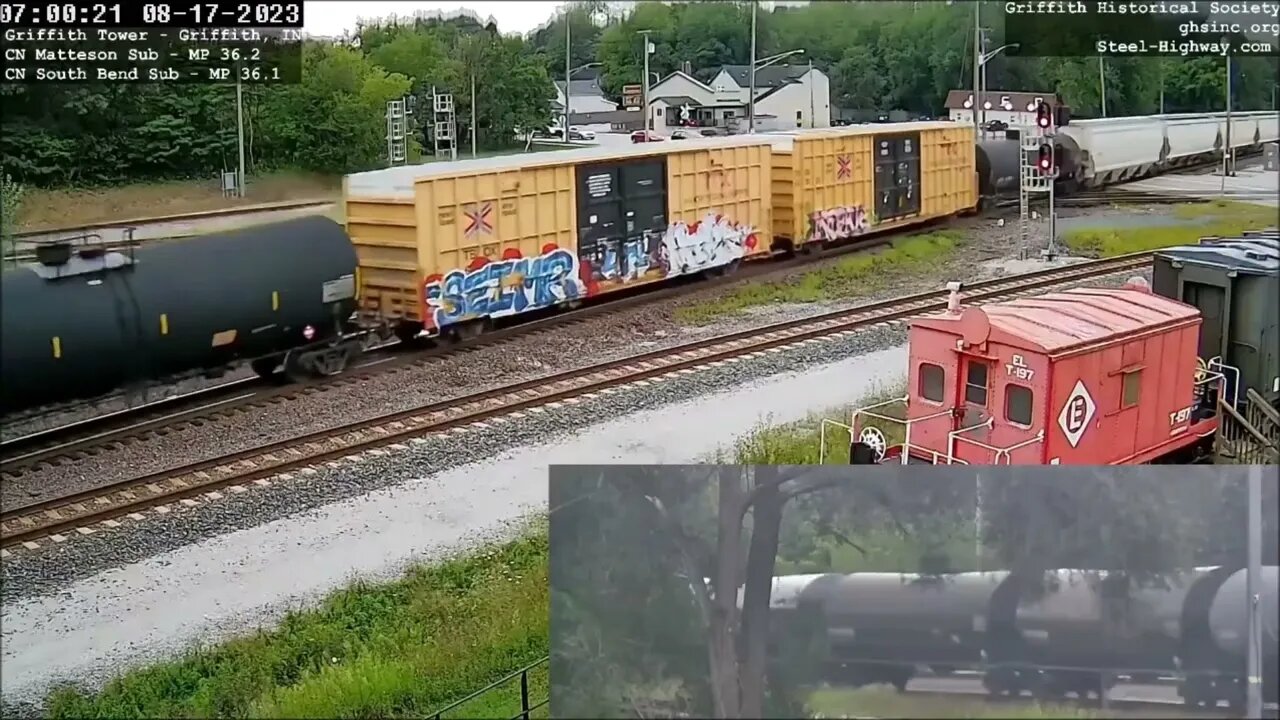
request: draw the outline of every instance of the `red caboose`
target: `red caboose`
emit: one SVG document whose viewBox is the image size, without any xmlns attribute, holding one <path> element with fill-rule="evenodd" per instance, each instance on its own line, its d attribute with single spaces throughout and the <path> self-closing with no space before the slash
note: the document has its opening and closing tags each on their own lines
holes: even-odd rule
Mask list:
<svg viewBox="0 0 1280 720">
<path fill-rule="evenodd" d="M 1075 289 L 961 309 L 955 291 L 948 311 L 912 320 L 909 336 L 909 366 L 905 421 L 876 412 L 878 405 L 856 411 L 851 423 L 855 439 L 851 450 L 852 462 L 902 462 L 988 464 L 1135 464 L 1189 460 L 1208 446 L 1217 428 L 1216 397 L 1221 390 L 1222 373 L 1207 371 L 1196 356 L 1201 319 L 1197 308 L 1150 293 L 1144 282 L 1135 281 L 1120 289 Z M 887 436 L 902 437 L 901 443 L 890 446 Z"/>
</svg>

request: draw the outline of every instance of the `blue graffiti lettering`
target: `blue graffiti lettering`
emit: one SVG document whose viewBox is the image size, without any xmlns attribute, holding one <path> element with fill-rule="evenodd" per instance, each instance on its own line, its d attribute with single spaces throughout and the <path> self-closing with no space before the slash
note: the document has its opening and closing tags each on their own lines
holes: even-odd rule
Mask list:
<svg viewBox="0 0 1280 720">
<path fill-rule="evenodd" d="M 453 270 L 438 281 L 427 284 L 424 291 L 427 306 L 433 309 L 435 325 L 439 327 L 478 317 L 500 317 L 543 308 L 583 296 L 585 291 L 578 276 L 577 256 L 567 250 L 558 249 L 541 256 L 492 262 L 474 271 Z"/>
<path fill-rule="evenodd" d="M 603 251 L 603 258 L 597 271 L 598 279 L 627 281 L 640 278 L 648 272 L 653 264 L 651 241 L 646 237 L 637 239 L 612 241 Z"/>
</svg>

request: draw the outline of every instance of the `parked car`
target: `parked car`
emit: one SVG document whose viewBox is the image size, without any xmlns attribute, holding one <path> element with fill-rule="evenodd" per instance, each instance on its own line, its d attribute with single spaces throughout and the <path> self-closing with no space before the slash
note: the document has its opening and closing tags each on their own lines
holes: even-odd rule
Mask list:
<svg viewBox="0 0 1280 720">
<path fill-rule="evenodd" d="M 723 128 L 717 127 L 709 127 L 701 129 L 700 134 L 704 137 L 714 137 L 725 136 L 729 134 L 728 131 Z"/>
<path fill-rule="evenodd" d="M 688 139 L 693 136 L 689 131 L 681 129 L 672 132 L 670 139 L 674 141 L 675 140 L 681 140 Z"/>
<path fill-rule="evenodd" d="M 570 127 L 569 132 L 569 140 L 592 141 L 596 140 L 596 134 L 590 130 L 574 127 Z"/>
<path fill-rule="evenodd" d="M 637 130 L 631 134 L 631 140 L 633 143 L 658 142 L 665 140 L 663 137 L 651 131 Z"/>
</svg>

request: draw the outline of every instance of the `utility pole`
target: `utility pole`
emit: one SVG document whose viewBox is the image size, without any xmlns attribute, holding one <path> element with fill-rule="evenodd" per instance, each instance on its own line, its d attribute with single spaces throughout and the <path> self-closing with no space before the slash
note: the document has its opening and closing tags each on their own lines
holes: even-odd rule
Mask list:
<svg viewBox="0 0 1280 720">
<path fill-rule="evenodd" d="M 476 96 L 476 80 L 474 67 L 471 72 L 471 137 L 472 153 L 473 159 L 477 157 L 477 123 Z M 567 128 L 566 130 L 566 141 L 567 139 Z"/>
<path fill-rule="evenodd" d="M 1224 154 L 1224 186 L 1225 178 L 1228 174 L 1234 175 L 1234 151 L 1232 142 L 1232 63 L 1230 55 L 1226 56 L 1226 126 L 1225 130 L 1226 140 L 1226 150 Z"/>
<path fill-rule="evenodd" d="M 1101 112 L 1103 118 L 1107 117 L 1106 100 L 1106 90 L 1104 66 L 1104 58 L 1099 55 L 1099 68 L 1100 90 Z"/>
<path fill-rule="evenodd" d="M 815 79 L 813 73 L 813 62 L 810 57 L 809 64 L 808 76 L 810 107 L 810 129 L 816 128 L 816 115 L 814 91 L 814 83 Z"/>
<path fill-rule="evenodd" d="M 751 43 L 749 73 L 749 91 L 747 101 L 747 111 L 749 123 L 748 134 L 754 134 L 755 130 L 756 63 L 757 55 L 757 0 L 751 0 Z"/>
<path fill-rule="evenodd" d="M 1248 469 L 1248 521 L 1247 560 L 1248 566 L 1246 580 L 1248 604 L 1248 636 L 1246 645 L 1248 649 L 1246 671 L 1246 718 L 1261 718 L 1263 709 L 1262 688 L 1262 631 L 1261 604 L 1262 574 L 1261 550 L 1262 542 L 1262 465 L 1250 465 Z"/>
<path fill-rule="evenodd" d="M 563 123 L 562 128 L 563 135 L 562 140 L 567 143 L 569 139 L 570 105 L 571 42 L 570 15 L 569 10 L 566 8 L 565 17 L 566 40 L 565 47 L 565 75 L 564 98 L 565 102 Z"/>
<path fill-rule="evenodd" d="M 974 1 L 974 36 L 973 47 L 974 51 L 973 74 L 973 91 L 972 115 L 976 142 L 981 139 L 981 128 L 978 113 L 978 109 L 981 102 L 980 93 L 981 88 L 980 81 L 980 67 L 982 58 L 981 47 L 980 10 L 981 1 Z"/>
<path fill-rule="evenodd" d="M 245 153 L 242 82 L 239 76 L 240 70 L 237 66 L 236 100 L 237 108 L 238 142 L 238 178 L 237 182 L 238 196 L 242 198 L 246 196 Z"/>
<path fill-rule="evenodd" d="M 985 99 L 988 91 L 987 72 L 986 65 L 987 61 L 986 52 L 987 39 L 985 30 L 979 27 L 979 51 L 978 56 L 980 59 L 979 65 L 980 71 L 980 95 L 983 99 L 980 105 L 975 97 L 975 108 L 980 114 L 980 127 L 985 126 L 987 120 L 986 116 L 986 112 L 988 101 Z"/>
<path fill-rule="evenodd" d="M 645 139 L 648 140 L 648 135 L 651 130 L 651 120 L 650 115 L 651 111 L 649 99 L 650 88 L 649 61 L 650 48 L 649 35 L 652 31 L 650 30 L 642 30 L 637 33 L 641 35 L 643 44 L 642 50 L 643 56 L 643 84 L 642 86 Z M 567 127 L 566 129 L 566 140 L 567 138 Z"/>
</svg>

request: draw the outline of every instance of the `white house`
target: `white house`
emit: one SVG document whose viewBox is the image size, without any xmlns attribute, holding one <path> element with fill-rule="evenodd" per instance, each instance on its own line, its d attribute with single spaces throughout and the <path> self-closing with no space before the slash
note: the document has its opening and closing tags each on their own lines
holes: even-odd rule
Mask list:
<svg viewBox="0 0 1280 720">
<path fill-rule="evenodd" d="M 1044 92 L 1040 93 L 1017 91 L 989 90 L 982 94 L 978 109 L 979 119 L 989 123 L 993 121 L 1000 121 L 1011 127 L 1030 126 L 1034 125 L 1036 120 L 1035 107 L 1041 101 L 1045 101 L 1052 109 L 1062 105 L 1061 99 L 1056 93 Z M 971 90 L 953 90 L 948 93 L 945 103 L 949 118 L 954 121 L 973 124 L 974 94 Z"/>
<path fill-rule="evenodd" d="M 650 110 L 655 130 L 679 126 L 690 120 L 698 125 L 732 126 L 748 115 L 747 106 L 750 89 L 749 65 L 733 66 L 722 66 L 709 84 L 701 82 L 687 73 L 678 71 L 669 75 L 650 89 Z M 780 65 L 758 69 L 756 73 L 755 115 L 758 129 L 828 128 L 831 124 L 830 90 L 828 77 L 818 69 L 807 66 Z"/>
</svg>

